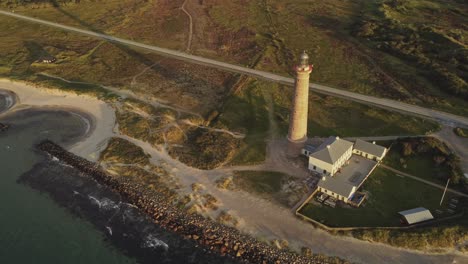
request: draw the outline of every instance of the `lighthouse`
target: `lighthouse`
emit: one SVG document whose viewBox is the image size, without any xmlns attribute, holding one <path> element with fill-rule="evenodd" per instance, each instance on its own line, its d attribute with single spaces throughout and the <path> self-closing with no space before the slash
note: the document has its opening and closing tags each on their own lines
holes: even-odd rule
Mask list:
<svg viewBox="0 0 468 264">
<path fill-rule="evenodd" d="M 295 90 L 290 115 L 289 129 L 287 138 L 288 140 L 288 145 L 287 154 L 291 157 L 298 157 L 307 140 L 308 105 L 309 85 L 309 78 L 314 66 L 309 64 L 309 55 L 304 51 L 301 55 L 299 64 L 295 68 L 296 73 L 295 86 Z"/>
</svg>

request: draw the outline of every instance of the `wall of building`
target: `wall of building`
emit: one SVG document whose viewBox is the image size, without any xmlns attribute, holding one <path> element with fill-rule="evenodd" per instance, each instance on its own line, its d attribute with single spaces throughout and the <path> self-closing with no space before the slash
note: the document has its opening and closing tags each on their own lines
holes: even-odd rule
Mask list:
<svg viewBox="0 0 468 264">
<path fill-rule="evenodd" d="M 332 175 L 336 173 L 351 157 L 353 152 L 351 151 L 353 150 L 352 145 L 342 156 L 334 165 L 333 171 Z"/>
<path fill-rule="evenodd" d="M 329 190 L 325 189 L 321 187 L 318 187 L 318 189 L 319 191 L 324 193 L 328 195 L 337 199 L 338 200 L 344 201 L 346 204 L 348 201 L 348 197 L 343 197 L 345 196 L 340 195 Z"/>
<path fill-rule="evenodd" d="M 384 152 L 384 153 L 381 157 L 372 155 L 373 154 L 368 153 L 355 149 L 353 151 L 354 154 L 362 156 L 371 160 L 381 161 L 383 158 L 386 152 Z"/>
<path fill-rule="evenodd" d="M 328 171 L 327 172 L 326 175 L 331 175 L 333 176 L 350 158 L 352 156 L 353 150 L 352 146 L 333 164 L 327 163 L 323 161 L 317 159 L 313 157 L 309 157 L 309 170 L 315 171 L 319 173 L 324 174 L 324 170 Z M 314 170 L 314 166 L 316 167 Z"/>
<path fill-rule="evenodd" d="M 309 170 L 315 171 L 319 173 L 324 174 L 324 170 L 326 170 L 326 175 L 330 175 L 333 169 L 333 164 L 327 163 L 323 161 L 317 159 L 313 157 L 309 157 Z M 314 167 L 315 165 L 315 169 Z"/>
</svg>

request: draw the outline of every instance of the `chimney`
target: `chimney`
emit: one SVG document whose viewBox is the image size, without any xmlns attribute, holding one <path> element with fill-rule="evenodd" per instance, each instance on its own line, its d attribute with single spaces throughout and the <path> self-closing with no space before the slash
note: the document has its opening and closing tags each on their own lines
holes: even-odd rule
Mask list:
<svg viewBox="0 0 468 264">
<path fill-rule="evenodd" d="M 322 180 L 325 181 L 326 181 L 326 176 L 322 176 Z"/>
<path fill-rule="evenodd" d="M 330 149 L 330 145 L 327 145 L 327 149 Z"/>
<path fill-rule="evenodd" d="M 372 144 L 376 144 L 376 141 L 373 141 Z"/>
<path fill-rule="evenodd" d="M 336 136 L 336 139 L 339 140 L 341 138 L 338 136 Z"/>
</svg>

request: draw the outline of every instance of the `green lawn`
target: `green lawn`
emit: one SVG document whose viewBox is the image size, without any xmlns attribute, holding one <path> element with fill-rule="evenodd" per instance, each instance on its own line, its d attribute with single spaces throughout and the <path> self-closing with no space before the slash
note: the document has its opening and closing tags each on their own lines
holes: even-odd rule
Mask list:
<svg viewBox="0 0 468 264">
<path fill-rule="evenodd" d="M 438 184 L 446 184 L 447 175 L 451 173 L 449 167 L 442 165 L 437 165 L 433 160 L 432 154 L 428 153 L 422 153 L 415 155 L 406 157 L 402 157 L 400 153 L 394 149 L 391 149 L 384 159 L 383 163 L 391 167 L 426 180 L 428 180 Z M 403 158 L 406 165 L 406 169 L 399 160 Z"/>
<path fill-rule="evenodd" d="M 426 139 L 421 138 L 419 139 L 413 139 L 403 140 L 394 144 L 385 158 L 383 162 L 386 165 L 393 168 L 420 178 L 445 186 L 448 178 L 452 179 L 451 183 L 448 187 L 462 191 L 466 191 L 463 178 L 457 184 L 454 180 L 454 176 L 461 177 L 459 170 L 459 163 L 452 163 L 444 161 L 439 164 L 436 163 L 437 158 L 448 160 L 451 157 L 441 152 L 437 152 L 438 148 L 444 151 L 449 151 L 443 143 L 435 139 L 426 138 Z M 419 142 L 417 147 L 413 147 L 413 154 L 405 156 L 402 155 L 404 143 Z M 453 170 L 451 166 L 456 166 L 457 170 Z M 427 150 L 418 151 L 418 148 Z M 431 144 L 436 144 L 435 146 L 431 146 Z"/>
<path fill-rule="evenodd" d="M 447 194 L 441 208 L 439 204 L 443 191 L 441 190 L 414 180 L 397 176 L 393 173 L 385 170 L 381 168 L 377 168 L 363 186 L 363 190 L 369 192 L 369 196 L 360 208 L 333 208 L 321 205 L 308 204 L 299 212 L 309 217 L 330 226 L 338 227 L 355 226 L 399 226 L 400 224 L 398 212 L 418 207 L 424 207 L 431 210 L 435 217 L 435 209 L 446 210 L 448 201 L 453 195 Z"/>
</svg>

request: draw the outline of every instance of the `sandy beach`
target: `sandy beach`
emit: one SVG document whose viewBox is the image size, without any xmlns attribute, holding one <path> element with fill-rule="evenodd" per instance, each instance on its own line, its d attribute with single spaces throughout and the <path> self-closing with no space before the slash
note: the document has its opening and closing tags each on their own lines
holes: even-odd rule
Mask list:
<svg viewBox="0 0 468 264">
<path fill-rule="evenodd" d="M 17 103 L 6 113 L 10 113 L 18 109 L 22 109 L 33 106 L 40 107 L 52 107 L 76 110 L 71 113 L 76 114 L 84 113 L 81 116 L 88 126 L 86 135 L 83 139 L 72 146 L 69 150 L 73 153 L 92 161 L 97 161 L 99 154 L 106 146 L 108 141 L 114 134 L 113 130 L 115 125 L 116 120 L 115 113 L 112 107 L 104 102 L 93 97 L 85 95 L 78 95 L 73 93 L 33 86 L 33 85 L 20 82 L 11 81 L 6 79 L 0 79 L 0 89 L 11 91 L 16 94 Z"/>
</svg>

